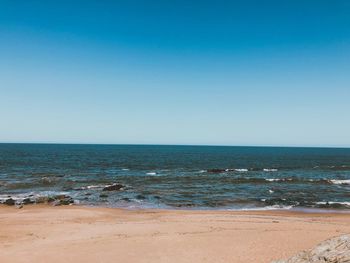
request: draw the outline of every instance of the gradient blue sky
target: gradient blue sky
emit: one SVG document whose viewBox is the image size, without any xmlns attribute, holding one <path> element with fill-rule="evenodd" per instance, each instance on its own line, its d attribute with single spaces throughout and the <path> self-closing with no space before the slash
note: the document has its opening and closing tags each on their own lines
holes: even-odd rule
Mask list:
<svg viewBox="0 0 350 263">
<path fill-rule="evenodd" d="M 250 145 L 315 146 L 350 146 L 350 1 L 294 0 L 284 1 L 39 1 L 0 0 L 0 142 L 120 143 Z"/>
</svg>

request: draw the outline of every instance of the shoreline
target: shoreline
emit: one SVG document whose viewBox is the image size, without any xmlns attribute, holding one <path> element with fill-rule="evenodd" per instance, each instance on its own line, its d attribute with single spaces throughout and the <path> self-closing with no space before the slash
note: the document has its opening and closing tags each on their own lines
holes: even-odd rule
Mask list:
<svg viewBox="0 0 350 263">
<path fill-rule="evenodd" d="M 188 207 L 190 208 L 182 207 L 148 207 L 136 206 L 138 207 L 118 206 L 98 205 L 90 204 L 72 203 L 62 204 L 49 203 L 41 203 L 23 204 L 21 203 L 8 205 L 4 203 L 0 203 L 0 209 L 3 207 L 13 207 L 19 209 L 26 207 L 65 207 L 69 206 L 87 208 L 91 209 L 98 208 L 113 209 L 129 211 L 143 211 L 147 210 L 162 211 L 204 211 L 211 212 L 209 211 L 218 212 L 222 211 L 231 212 L 263 212 L 284 211 L 294 213 L 317 214 L 350 214 L 350 209 L 319 208 L 301 207 L 277 207 L 267 206 L 263 207 L 243 208 L 229 208 L 215 207 L 211 208 L 205 207 Z"/>
<path fill-rule="evenodd" d="M 207 210 L 129 209 L 96 207 L 77 205 L 55 207 L 48 205 L 26 205 L 21 209 L 17 209 L 13 206 L 0 206 L 0 262 L 47 262 L 47 257 L 52 262 L 194 262 L 258 262 L 267 263 L 277 259 L 289 257 L 302 250 L 310 248 L 323 240 L 343 234 L 350 233 L 350 213 L 309 213 L 287 210 L 249 211 Z"/>
</svg>

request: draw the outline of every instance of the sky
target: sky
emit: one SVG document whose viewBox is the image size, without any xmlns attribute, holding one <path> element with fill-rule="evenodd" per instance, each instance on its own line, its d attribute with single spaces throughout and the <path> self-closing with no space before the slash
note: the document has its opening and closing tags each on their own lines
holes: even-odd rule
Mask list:
<svg viewBox="0 0 350 263">
<path fill-rule="evenodd" d="M 225 1 L 151 1 L 65 1 L 0 0 L 0 142 L 147 144 L 307 146 L 350 147 L 350 0 Z"/>
</svg>

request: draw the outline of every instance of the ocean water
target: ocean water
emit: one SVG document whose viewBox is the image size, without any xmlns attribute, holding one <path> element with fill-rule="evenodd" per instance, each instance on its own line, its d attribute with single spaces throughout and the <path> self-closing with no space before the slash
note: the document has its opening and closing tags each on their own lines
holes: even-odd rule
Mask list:
<svg viewBox="0 0 350 263">
<path fill-rule="evenodd" d="M 297 208 L 350 210 L 350 149 L 314 148 L 246 147 L 186 146 L 107 145 L 70 145 L 48 144 L 0 144 L 0 201 L 10 197 L 17 200 L 62 194 L 72 197 L 76 203 L 86 205 L 137 208 L 226 209 L 284 209 Z M 103 191 L 104 186 L 119 182 L 124 186 L 120 191 Z"/>
</svg>

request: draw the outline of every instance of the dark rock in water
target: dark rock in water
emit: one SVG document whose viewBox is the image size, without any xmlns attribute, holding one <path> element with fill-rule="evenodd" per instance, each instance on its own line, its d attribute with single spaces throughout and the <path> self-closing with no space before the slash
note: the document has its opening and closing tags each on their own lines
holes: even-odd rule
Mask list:
<svg viewBox="0 0 350 263">
<path fill-rule="evenodd" d="M 17 205 L 19 209 L 19 207 L 24 205 L 33 204 L 42 204 L 63 205 L 68 205 L 74 203 L 74 199 L 69 196 L 65 195 L 58 195 L 49 197 L 47 196 L 40 196 L 34 199 L 32 194 L 31 197 L 29 196 L 21 200 L 17 200 L 17 201 L 10 197 L 8 198 L 4 201 L 1 203 L 8 205 Z"/>
<path fill-rule="evenodd" d="M 106 194 L 100 194 L 100 198 L 107 198 L 109 196 Z"/>
<path fill-rule="evenodd" d="M 24 198 L 26 199 L 23 199 L 21 203 L 24 205 L 31 204 L 32 204 L 35 202 L 33 201 L 29 198 Z"/>
<path fill-rule="evenodd" d="M 136 199 L 140 200 L 144 200 L 146 197 L 144 195 L 138 194 L 136 197 Z"/>
<path fill-rule="evenodd" d="M 161 199 L 161 197 L 159 196 L 154 196 L 155 199 Z"/>
<path fill-rule="evenodd" d="M 14 199 L 10 198 L 8 199 L 6 199 L 4 203 L 5 204 L 11 206 L 16 204 L 14 203 L 16 203 Z"/>
<path fill-rule="evenodd" d="M 55 206 L 60 205 L 68 205 L 74 203 L 74 201 L 70 196 L 64 195 L 58 195 L 49 197 L 45 196 L 42 196 L 38 197 L 35 201 L 35 203 L 39 204 L 42 203 L 48 204 L 48 203 Z"/>
<path fill-rule="evenodd" d="M 50 185 L 54 183 L 54 178 L 44 177 L 40 179 L 42 180 L 41 181 L 43 185 Z"/>
<path fill-rule="evenodd" d="M 60 204 L 63 205 L 67 205 L 75 203 L 73 202 L 75 201 L 71 198 L 67 198 L 69 199 L 60 200 Z"/>
<path fill-rule="evenodd" d="M 286 260 L 280 260 L 271 262 L 274 263 L 350 263 L 350 235 L 344 235 L 339 237 L 338 237 L 327 240 L 323 242 L 310 251 L 305 251 L 300 253 L 293 257 Z"/>
<path fill-rule="evenodd" d="M 225 169 L 208 169 L 207 172 L 210 173 L 222 173 L 226 171 Z"/>
<path fill-rule="evenodd" d="M 129 203 L 130 199 L 126 197 L 125 197 L 120 200 L 127 201 L 128 201 Z"/>
<path fill-rule="evenodd" d="M 103 191 L 115 191 L 122 190 L 123 186 L 124 185 L 117 183 L 113 183 L 115 184 L 105 186 L 102 190 Z"/>
<path fill-rule="evenodd" d="M 57 195 L 53 197 L 54 199 L 58 200 L 62 200 L 66 198 L 67 196 L 63 194 L 59 195 Z"/>
<path fill-rule="evenodd" d="M 58 195 L 54 197 L 55 201 L 53 201 L 59 204 L 57 205 L 68 205 L 74 203 L 74 201 L 70 196 L 64 195 Z"/>
<path fill-rule="evenodd" d="M 40 196 L 35 199 L 35 203 L 39 204 L 46 203 L 50 203 L 54 201 L 55 199 L 56 198 L 45 196 Z"/>
</svg>

